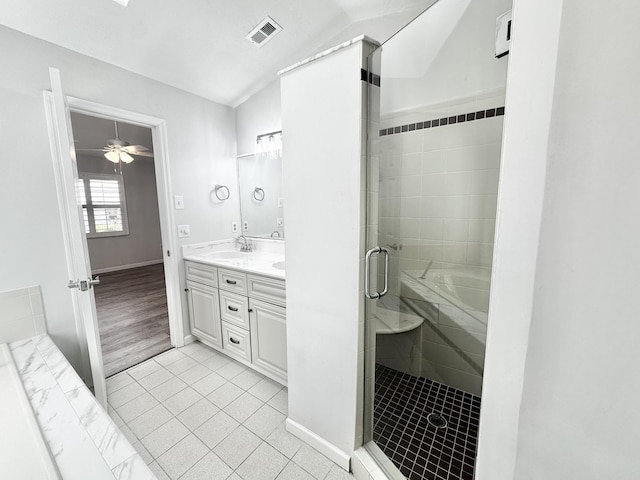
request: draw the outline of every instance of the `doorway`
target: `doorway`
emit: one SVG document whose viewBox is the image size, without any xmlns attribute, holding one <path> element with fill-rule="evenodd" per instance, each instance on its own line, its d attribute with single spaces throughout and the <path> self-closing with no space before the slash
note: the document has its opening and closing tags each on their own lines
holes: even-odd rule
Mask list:
<svg viewBox="0 0 640 480">
<path fill-rule="evenodd" d="M 85 234 L 87 238 L 88 252 L 93 276 L 99 275 L 100 283 L 94 286 L 94 290 L 105 376 L 108 377 L 171 348 L 169 322 L 163 263 L 162 243 L 151 129 L 116 120 L 71 112 L 71 121 L 76 152 L 79 203 L 82 207 Z M 126 153 L 120 162 L 120 152 Z"/>
<path fill-rule="evenodd" d="M 65 245 L 67 268 L 78 343 L 82 356 L 81 373 L 87 384 L 93 386 L 97 400 L 106 410 L 107 398 L 104 368 L 93 287 L 97 282 L 92 279 L 82 206 L 78 204 L 79 197 L 76 190 L 79 180 L 70 114 L 72 112 L 130 123 L 151 129 L 161 231 L 167 302 L 169 317 L 171 344 L 176 347 L 184 346 L 184 332 L 179 281 L 178 257 L 175 253 L 176 241 L 170 233 L 175 225 L 172 208 L 166 123 L 163 119 L 65 95 L 59 69 L 50 67 L 51 92 L 43 91 L 43 97 L 47 119 L 62 231 Z"/>
</svg>

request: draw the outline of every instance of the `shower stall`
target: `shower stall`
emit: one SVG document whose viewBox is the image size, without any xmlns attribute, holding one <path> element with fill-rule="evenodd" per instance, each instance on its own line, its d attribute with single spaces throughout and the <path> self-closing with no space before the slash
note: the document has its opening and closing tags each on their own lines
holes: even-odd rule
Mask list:
<svg viewBox="0 0 640 480">
<path fill-rule="evenodd" d="M 495 58 L 496 18 L 510 10 L 512 0 L 439 0 L 368 57 L 367 191 L 366 335 L 364 434 L 367 448 L 391 478 L 428 479 L 472 479 L 476 452 L 492 262 L 508 56 Z"/>
</svg>

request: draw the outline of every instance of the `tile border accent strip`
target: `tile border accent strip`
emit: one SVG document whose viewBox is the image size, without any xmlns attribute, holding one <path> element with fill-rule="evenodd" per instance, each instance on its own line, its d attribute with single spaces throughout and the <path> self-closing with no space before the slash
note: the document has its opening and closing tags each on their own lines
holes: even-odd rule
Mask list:
<svg viewBox="0 0 640 480">
<path fill-rule="evenodd" d="M 505 106 L 485 110 L 435 119 L 383 129 L 379 131 L 379 136 L 384 136 L 403 133 L 418 130 L 432 128 L 460 123 L 501 116 L 505 115 Z"/>
<path fill-rule="evenodd" d="M 380 87 L 380 76 L 361 68 L 360 73 L 360 78 L 361 80 L 369 83 L 375 86 Z"/>
</svg>

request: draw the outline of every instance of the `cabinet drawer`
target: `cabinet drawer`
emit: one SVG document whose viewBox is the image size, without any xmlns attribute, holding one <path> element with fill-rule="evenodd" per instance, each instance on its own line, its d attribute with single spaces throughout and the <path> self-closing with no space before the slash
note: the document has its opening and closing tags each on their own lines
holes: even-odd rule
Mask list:
<svg viewBox="0 0 640 480">
<path fill-rule="evenodd" d="M 226 322 L 222 322 L 223 350 L 231 356 L 251 362 L 251 341 L 249 332 Z"/>
<path fill-rule="evenodd" d="M 257 276 L 247 275 L 248 294 L 250 297 L 266 301 L 281 306 L 286 306 L 286 297 L 285 282 L 286 281 Z"/>
<path fill-rule="evenodd" d="M 185 271 L 186 279 L 215 287 L 218 287 L 218 281 L 217 268 L 212 266 L 205 265 L 198 263 L 189 261 L 185 261 Z"/>
<path fill-rule="evenodd" d="M 246 274 L 239 272 L 230 270 L 218 269 L 218 274 L 219 288 L 236 293 L 246 295 L 247 293 L 247 278 Z"/>
<path fill-rule="evenodd" d="M 229 292 L 223 291 L 219 291 L 221 318 L 224 321 L 248 330 L 249 326 L 248 297 Z"/>
</svg>

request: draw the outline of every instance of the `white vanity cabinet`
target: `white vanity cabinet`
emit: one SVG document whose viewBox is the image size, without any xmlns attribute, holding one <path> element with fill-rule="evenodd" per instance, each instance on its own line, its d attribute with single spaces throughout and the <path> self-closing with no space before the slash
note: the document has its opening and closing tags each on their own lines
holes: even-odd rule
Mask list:
<svg viewBox="0 0 640 480">
<path fill-rule="evenodd" d="M 187 294 L 189 311 L 190 325 L 192 334 L 204 340 L 211 346 L 222 348 L 222 338 L 219 296 L 217 286 L 217 268 L 190 262 L 185 262 Z"/>
<path fill-rule="evenodd" d="M 286 316 L 286 311 L 284 307 L 271 304 L 261 300 L 249 299 L 250 315 L 250 324 L 252 360 L 254 365 L 278 378 L 286 381 L 287 373 Z"/>
<path fill-rule="evenodd" d="M 187 280 L 190 320 L 192 334 L 204 343 L 217 349 L 284 385 L 287 385 L 287 365 L 285 280 L 247 273 L 229 268 L 217 267 L 186 260 L 185 265 Z"/>
</svg>

